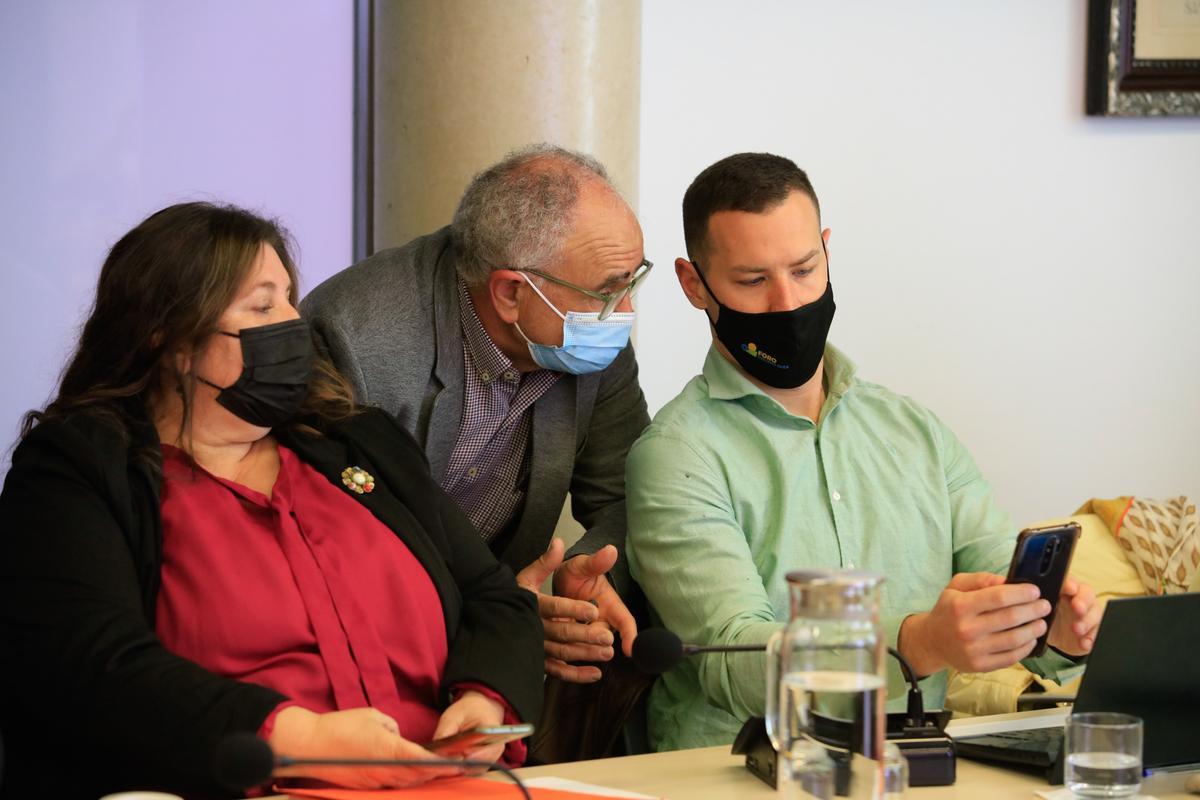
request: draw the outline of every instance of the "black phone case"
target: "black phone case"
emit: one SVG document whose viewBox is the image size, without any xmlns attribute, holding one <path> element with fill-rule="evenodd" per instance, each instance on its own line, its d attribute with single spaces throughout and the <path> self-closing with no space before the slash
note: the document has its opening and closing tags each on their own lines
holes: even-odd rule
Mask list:
<svg viewBox="0 0 1200 800">
<path fill-rule="evenodd" d="M 1019 534 L 1007 578 L 1008 583 L 1032 583 L 1038 587 L 1042 597 L 1048 600 L 1052 606 L 1050 614 L 1046 617 L 1047 633 L 1040 636 L 1030 656 L 1041 656 L 1045 651 L 1050 627 L 1053 623 L 1058 598 L 1064 581 L 1068 573 L 1075 546 L 1081 531 L 1079 523 L 1071 523 L 1024 530 Z"/>
</svg>

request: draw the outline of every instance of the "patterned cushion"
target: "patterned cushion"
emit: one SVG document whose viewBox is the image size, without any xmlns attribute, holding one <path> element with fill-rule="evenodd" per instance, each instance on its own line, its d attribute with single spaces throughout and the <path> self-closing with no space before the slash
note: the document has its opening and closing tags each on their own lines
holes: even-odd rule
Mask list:
<svg viewBox="0 0 1200 800">
<path fill-rule="evenodd" d="M 1144 596 L 1147 591 L 1135 568 L 1125 556 L 1120 545 L 1099 516 L 1092 514 L 1084 514 L 1040 523 L 1034 527 L 1073 520 L 1081 524 L 1081 534 L 1072 563 L 1071 574 L 1092 586 L 1101 602 L 1116 597 Z"/>
</svg>

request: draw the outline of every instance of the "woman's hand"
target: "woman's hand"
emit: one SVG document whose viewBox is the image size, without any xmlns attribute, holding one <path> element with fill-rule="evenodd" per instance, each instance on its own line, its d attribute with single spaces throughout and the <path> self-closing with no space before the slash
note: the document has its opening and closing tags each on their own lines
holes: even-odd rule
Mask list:
<svg viewBox="0 0 1200 800">
<path fill-rule="evenodd" d="M 399 759 L 418 760 L 437 759 L 437 755 L 400 736 L 397 724 L 391 717 L 373 708 L 360 708 L 319 714 L 291 705 L 278 713 L 268 742 L 275 753 L 293 758 Z M 276 777 L 300 776 L 316 778 L 352 788 L 369 789 L 417 785 L 435 778 L 463 774 L 460 768 L 432 766 L 370 766 L 348 767 L 298 766 L 275 770 Z"/>
<path fill-rule="evenodd" d="M 433 739 L 439 739 L 479 727 L 503 725 L 504 717 L 504 708 L 502 704 L 477 691 L 469 690 L 462 693 L 456 701 L 447 707 L 440 718 Z M 503 742 L 468 751 L 461 754 L 464 759 L 492 762 L 498 761 L 506 746 Z"/>
</svg>

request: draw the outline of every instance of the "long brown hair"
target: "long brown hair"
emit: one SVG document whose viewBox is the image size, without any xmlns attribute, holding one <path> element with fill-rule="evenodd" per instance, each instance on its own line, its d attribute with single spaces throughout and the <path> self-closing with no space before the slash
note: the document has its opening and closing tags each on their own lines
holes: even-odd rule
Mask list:
<svg viewBox="0 0 1200 800">
<path fill-rule="evenodd" d="M 110 419 L 129 439 L 132 426 L 147 421 L 147 405 L 165 391 L 178 391 L 183 399 L 183 425 L 186 429 L 190 415 L 192 382 L 175 367 L 175 360 L 166 356 L 182 349 L 197 350 L 217 329 L 217 322 L 249 274 L 264 242 L 274 249 L 292 281 L 289 299 L 294 307 L 298 300 L 298 278 L 287 231 L 277 222 L 230 205 L 195 202 L 173 205 L 156 212 L 126 234 L 113 246 L 101 269 L 94 305 L 81 333 L 78 346 L 62 374 L 58 395 L 43 411 L 30 411 L 23 420 L 22 438 L 37 424 L 83 411 Z M 325 423 L 354 414 L 353 389 L 325 357 L 318 356 L 308 398 L 300 415 Z"/>
</svg>

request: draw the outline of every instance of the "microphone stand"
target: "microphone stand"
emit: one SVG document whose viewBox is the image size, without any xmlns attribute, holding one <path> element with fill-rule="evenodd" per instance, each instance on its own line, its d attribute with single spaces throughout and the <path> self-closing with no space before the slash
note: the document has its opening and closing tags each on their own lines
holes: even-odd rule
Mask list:
<svg viewBox="0 0 1200 800">
<path fill-rule="evenodd" d="M 938 712 L 927 720 L 920 688 L 910 664 L 895 648 L 887 647 L 888 654 L 896 659 L 908 685 L 907 708 L 900 731 L 889 736 L 886 723 L 884 735 L 898 746 L 909 763 L 909 786 L 953 785 L 956 777 L 954 745 L 944 732 L 946 712 Z M 765 721 L 762 717 L 751 717 L 744 724 L 733 744 L 732 754 L 745 756 L 747 769 L 773 788 L 777 787 L 777 754 L 766 732 Z M 817 726 L 821 732 L 814 737 L 819 743 L 843 748 L 850 744 L 846 737 L 852 734 L 852 727 L 845 722 L 817 719 Z M 739 651 L 764 650 L 765 646 L 736 646 Z M 848 765 L 839 765 L 839 769 L 845 769 Z"/>
<path fill-rule="evenodd" d="M 704 653 L 717 652 L 761 652 L 765 650 L 766 645 L 731 645 L 725 646 L 682 644 L 683 655 L 688 656 Z"/>
</svg>

